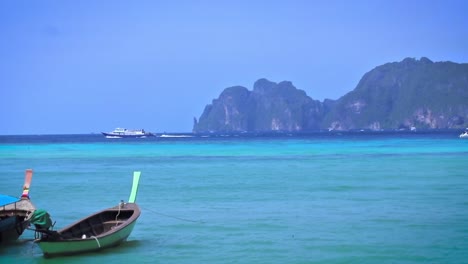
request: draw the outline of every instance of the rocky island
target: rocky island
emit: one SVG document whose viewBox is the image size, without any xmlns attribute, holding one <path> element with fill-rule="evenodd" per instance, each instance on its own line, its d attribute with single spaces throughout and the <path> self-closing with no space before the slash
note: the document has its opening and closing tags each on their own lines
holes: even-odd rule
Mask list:
<svg viewBox="0 0 468 264">
<path fill-rule="evenodd" d="M 347 130 L 364 129 L 368 130 L 421 129 L 440 129 L 463 128 L 468 127 L 468 63 L 461 64 L 450 62 L 434 62 L 424 57 L 420 59 L 407 58 L 400 62 L 388 63 L 377 67 L 365 74 L 361 79 L 355 89 L 336 100 L 326 99 L 322 102 L 311 98 L 303 90 L 297 89 L 289 80 L 277 83 L 262 78 L 256 81 L 251 92 L 241 85 L 227 88 L 205 108 L 199 119 L 194 120 L 193 133 L 216 132 L 290 131 Z"/>
</svg>

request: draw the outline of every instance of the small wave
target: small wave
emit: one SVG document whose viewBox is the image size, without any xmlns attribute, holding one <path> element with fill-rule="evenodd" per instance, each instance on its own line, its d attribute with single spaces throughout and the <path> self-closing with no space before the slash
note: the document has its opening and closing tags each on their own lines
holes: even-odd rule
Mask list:
<svg viewBox="0 0 468 264">
<path fill-rule="evenodd" d="M 187 138 L 192 137 L 194 136 L 188 135 L 173 135 L 167 134 L 164 134 L 160 135 L 160 137 L 165 138 Z"/>
</svg>

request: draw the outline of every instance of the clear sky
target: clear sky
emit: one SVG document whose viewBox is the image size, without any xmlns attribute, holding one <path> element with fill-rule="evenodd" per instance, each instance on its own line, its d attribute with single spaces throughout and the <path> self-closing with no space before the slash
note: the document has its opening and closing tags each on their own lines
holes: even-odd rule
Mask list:
<svg viewBox="0 0 468 264">
<path fill-rule="evenodd" d="M 468 62 L 468 1 L 440 0 L 421 1 L 411 0 L 380 0 L 268 1 L 243 0 L 229 1 L 156 1 L 83 0 L 60 1 L 1 0 L 0 5 L 0 134 L 35 134 L 88 133 L 112 130 L 116 127 L 141 128 L 154 132 L 191 132 L 194 117 L 199 117 L 205 107 L 227 87 L 241 85 L 251 90 L 254 82 L 262 77 L 277 82 L 288 80 L 311 97 L 321 101 L 326 98 L 337 99 L 355 88 L 362 75 L 379 65 L 389 62 L 400 61 L 407 57 L 419 58 L 424 56 L 434 61 Z"/>
</svg>

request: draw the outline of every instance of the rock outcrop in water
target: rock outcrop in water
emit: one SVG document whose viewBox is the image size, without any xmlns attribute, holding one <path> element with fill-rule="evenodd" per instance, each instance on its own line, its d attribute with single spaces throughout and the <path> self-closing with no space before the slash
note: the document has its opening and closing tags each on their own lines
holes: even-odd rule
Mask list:
<svg viewBox="0 0 468 264">
<path fill-rule="evenodd" d="M 294 87 L 291 82 L 283 82 L 277 83 L 271 82 L 265 79 L 260 79 L 254 85 L 253 91 L 250 91 L 243 87 L 239 86 L 231 87 L 224 90 L 219 97 L 206 107 L 198 123 L 195 124 L 194 131 L 278 131 L 293 131 L 314 130 L 319 129 L 323 116 L 323 108 L 321 102 L 314 100 L 307 96 L 305 92 Z"/>
<path fill-rule="evenodd" d="M 194 120 L 193 132 L 284 131 L 348 130 L 359 129 L 379 130 L 386 129 L 406 129 L 415 128 L 432 129 L 463 128 L 468 126 L 468 64 L 459 64 L 451 62 L 433 62 L 426 58 L 417 59 L 407 58 L 400 62 L 388 63 L 377 67 L 364 75 L 355 89 L 337 100 L 326 100 L 322 102 L 311 98 L 302 90 L 295 88 L 291 82 L 285 81 L 276 83 L 263 79 L 258 80 L 251 91 L 244 87 L 238 86 L 226 88 L 217 99 L 207 106 L 198 121 Z"/>
</svg>

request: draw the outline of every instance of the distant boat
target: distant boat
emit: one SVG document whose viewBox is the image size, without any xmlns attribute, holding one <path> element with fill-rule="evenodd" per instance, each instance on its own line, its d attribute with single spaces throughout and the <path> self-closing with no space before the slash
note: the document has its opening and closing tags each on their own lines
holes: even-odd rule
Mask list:
<svg viewBox="0 0 468 264">
<path fill-rule="evenodd" d="M 31 182 L 33 173 L 31 169 L 27 169 L 25 175 L 25 181 L 23 187 L 23 192 L 20 198 L 4 195 L 0 195 L 0 244 L 8 243 L 18 239 L 29 225 L 29 221 L 32 214 L 35 210 L 35 207 L 29 199 L 29 189 Z"/>
<path fill-rule="evenodd" d="M 133 129 L 117 128 L 110 132 L 100 132 L 107 138 L 142 138 L 151 136 L 155 136 L 151 133 L 147 132 L 143 129 L 139 129 L 137 130 Z"/>
<path fill-rule="evenodd" d="M 459 138 L 468 138 L 468 130 L 463 133 L 459 135 Z"/>
<path fill-rule="evenodd" d="M 95 251 L 119 245 L 121 243 L 126 240 L 131 233 L 141 212 L 139 206 L 135 203 L 139 180 L 141 172 L 134 172 L 132 189 L 128 203 L 121 202 L 116 206 L 100 211 L 82 219 L 58 231 L 53 231 L 49 230 L 50 224 L 44 227 L 40 224 L 35 224 L 44 222 L 43 219 L 37 218 L 37 222 L 34 221 L 35 215 L 31 223 L 36 225 L 35 231 L 40 233 L 40 238 L 35 240 L 43 252 L 45 257 L 49 257 L 61 255 L 70 255 Z M 51 219 L 46 222 L 51 222 Z"/>
</svg>

